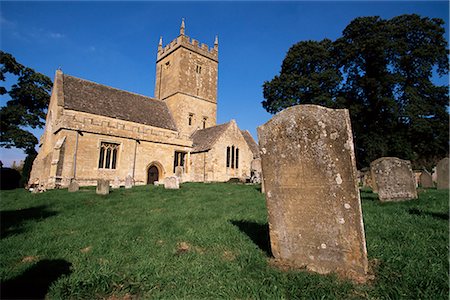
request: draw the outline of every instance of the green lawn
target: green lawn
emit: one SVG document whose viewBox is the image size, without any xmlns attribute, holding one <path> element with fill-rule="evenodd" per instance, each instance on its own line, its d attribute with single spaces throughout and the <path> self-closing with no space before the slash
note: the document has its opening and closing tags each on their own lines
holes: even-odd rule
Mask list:
<svg viewBox="0 0 450 300">
<path fill-rule="evenodd" d="M 363 210 L 369 259 L 376 276 L 375 280 L 365 285 L 357 285 L 338 279 L 335 275 L 322 276 L 304 271 L 282 272 L 269 265 L 270 249 L 268 245 L 267 218 L 264 197 L 255 186 L 232 184 L 201 184 L 187 183 L 179 190 L 166 190 L 162 187 L 146 186 L 115 190 L 108 196 L 98 196 L 93 188 L 83 189 L 76 193 L 69 193 L 65 190 L 55 190 L 40 194 L 32 194 L 23 190 L 1 191 L 1 219 L 0 264 L 2 297 L 41 297 L 69 299 L 135 299 L 163 298 L 168 299 L 417 299 L 448 299 L 448 254 L 449 236 L 448 191 L 428 190 L 421 191 L 419 200 L 400 203 L 379 203 L 374 193 L 362 192 Z"/>
</svg>

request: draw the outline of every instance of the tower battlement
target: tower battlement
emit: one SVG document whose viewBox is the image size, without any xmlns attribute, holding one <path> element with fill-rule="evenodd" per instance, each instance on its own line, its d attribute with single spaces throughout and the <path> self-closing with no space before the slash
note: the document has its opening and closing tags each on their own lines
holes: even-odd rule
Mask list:
<svg viewBox="0 0 450 300">
<path fill-rule="evenodd" d="M 180 30 L 180 35 L 164 47 L 163 48 L 162 41 L 162 36 L 160 40 L 158 47 L 157 58 L 157 62 L 159 61 L 178 48 L 183 47 L 218 62 L 218 42 L 217 35 L 213 47 L 209 47 L 207 44 L 201 43 L 197 40 L 190 37 L 184 34 L 185 29 L 184 24 L 184 18 Z"/>
</svg>

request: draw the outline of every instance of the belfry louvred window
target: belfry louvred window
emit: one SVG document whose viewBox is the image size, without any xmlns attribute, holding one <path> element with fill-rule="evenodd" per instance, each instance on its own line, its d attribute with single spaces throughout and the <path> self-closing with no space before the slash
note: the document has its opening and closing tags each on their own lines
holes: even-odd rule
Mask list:
<svg viewBox="0 0 450 300">
<path fill-rule="evenodd" d="M 116 169 L 118 153 L 119 144 L 112 143 L 102 142 L 100 146 L 99 162 L 98 167 L 98 168 L 103 169 Z"/>
</svg>

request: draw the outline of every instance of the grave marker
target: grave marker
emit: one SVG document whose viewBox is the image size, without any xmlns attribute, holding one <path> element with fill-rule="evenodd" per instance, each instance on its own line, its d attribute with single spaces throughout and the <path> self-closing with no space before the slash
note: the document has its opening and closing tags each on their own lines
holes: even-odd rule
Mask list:
<svg viewBox="0 0 450 300">
<path fill-rule="evenodd" d="M 263 179 L 269 216 L 270 239 L 274 257 L 282 263 L 300 268 L 305 267 L 309 270 L 321 273 L 335 272 L 358 281 L 365 281 L 368 268 L 367 256 L 359 191 L 357 186 L 356 169 L 353 141 L 348 110 L 334 110 L 315 105 L 298 105 L 286 109 L 276 115 L 268 122 L 258 128 L 258 134 L 261 152 Z"/>
</svg>

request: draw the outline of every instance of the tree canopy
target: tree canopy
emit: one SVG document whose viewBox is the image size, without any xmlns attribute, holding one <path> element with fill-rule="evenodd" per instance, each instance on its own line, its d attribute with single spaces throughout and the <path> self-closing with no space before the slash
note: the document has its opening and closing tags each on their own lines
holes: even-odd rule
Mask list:
<svg viewBox="0 0 450 300">
<path fill-rule="evenodd" d="M 34 147 L 38 142 L 37 138 L 25 128 L 42 128 L 45 123 L 46 110 L 48 106 L 52 81 L 46 76 L 20 64 L 16 60 L 11 54 L 0 51 L 0 80 L 5 82 L 7 73 L 17 77 L 17 82 L 8 90 L 3 86 L 0 87 L 0 95 L 9 94 L 10 100 L 0 110 L 0 119 L 1 131 L 0 146 L 7 148 L 14 147 L 22 149 L 28 154 L 35 153 Z"/>
<path fill-rule="evenodd" d="M 261 103 L 268 112 L 275 113 L 289 106 L 300 104 L 316 104 L 334 108 L 346 108 L 350 111 L 359 167 L 368 166 L 374 159 L 384 156 L 396 156 L 400 158 L 412 160 L 415 167 L 432 167 L 439 159 L 448 154 L 449 141 L 448 136 L 449 117 L 448 110 L 448 86 L 437 86 L 432 81 L 433 74 L 443 75 L 448 74 L 448 51 L 443 20 L 426 18 L 413 14 L 395 17 L 389 20 L 385 20 L 378 17 L 363 17 L 354 19 L 344 30 L 341 37 L 334 41 L 326 39 L 322 41 L 301 41 L 290 48 L 283 62 L 280 74 L 263 84 L 263 93 L 265 100 Z"/>
</svg>

